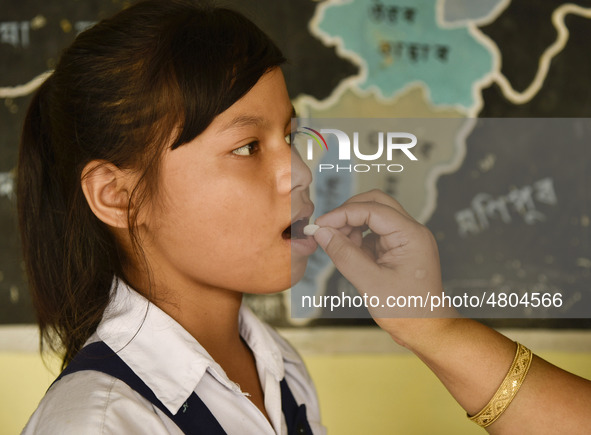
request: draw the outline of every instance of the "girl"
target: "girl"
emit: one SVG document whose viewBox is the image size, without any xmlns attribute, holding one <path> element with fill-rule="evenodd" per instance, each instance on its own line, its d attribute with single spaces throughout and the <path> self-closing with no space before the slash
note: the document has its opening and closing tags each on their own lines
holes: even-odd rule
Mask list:
<svg viewBox="0 0 591 435">
<path fill-rule="evenodd" d="M 241 302 L 243 293 L 271 293 L 289 288 L 292 276 L 302 276 L 308 255 L 317 247 L 313 239 L 295 241 L 292 255 L 291 222 L 309 219 L 314 209 L 307 194 L 311 176 L 303 164 L 292 166 L 289 138 L 293 111 L 279 66 L 285 59 L 266 35 L 237 12 L 182 0 L 150 0 L 137 4 L 79 35 L 32 101 L 23 130 L 18 169 L 18 205 L 27 272 L 44 343 L 64 354 L 63 365 L 69 367 L 48 391 L 25 428 L 24 434 L 167 433 L 214 433 L 253 434 L 323 433 L 315 391 L 299 355 L 269 327 L 261 323 Z"/>
</svg>

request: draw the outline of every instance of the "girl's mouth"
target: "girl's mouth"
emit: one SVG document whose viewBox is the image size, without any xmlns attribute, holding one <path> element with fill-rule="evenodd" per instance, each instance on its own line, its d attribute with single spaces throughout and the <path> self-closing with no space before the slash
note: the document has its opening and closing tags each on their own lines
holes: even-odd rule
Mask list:
<svg viewBox="0 0 591 435">
<path fill-rule="evenodd" d="M 309 222 L 309 218 L 305 218 L 296 221 L 291 224 L 284 230 L 282 234 L 282 238 L 286 240 L 293 239 L 305 239 L 309 237 L 305 235 L 303 229 Z"/>
</svg>

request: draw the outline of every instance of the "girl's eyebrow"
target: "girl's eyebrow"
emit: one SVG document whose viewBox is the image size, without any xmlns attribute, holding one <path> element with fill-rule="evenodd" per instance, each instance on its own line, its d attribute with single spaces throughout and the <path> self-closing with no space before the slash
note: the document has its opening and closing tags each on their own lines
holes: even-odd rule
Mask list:
<svg viewBox="0 0 591 435">
<path fill-rule="evenodd" d="M 261 127 L 269 123 L 263 118 L 259 116 L 243 115 L 239 115 L 226 124 L 220 128 L 220 131 L 224 131 L 232 129 L 236 129 L 248 126 L 254 126 Z"/>
<path fill-rule="evenodd" d="M 268 121 L 262 117 L 258 116 L 246 115 L 239 115 L 230 121 L 220 128 L 220 132 L 226 131 L 232 129 L 237 129 L 249 126 L 264 127 L 268 125 Z M 291 122 L 291 119 L 297 117 L 295 109 L 292 104 L 290 118 L 287 123 Z"/>
</svg>

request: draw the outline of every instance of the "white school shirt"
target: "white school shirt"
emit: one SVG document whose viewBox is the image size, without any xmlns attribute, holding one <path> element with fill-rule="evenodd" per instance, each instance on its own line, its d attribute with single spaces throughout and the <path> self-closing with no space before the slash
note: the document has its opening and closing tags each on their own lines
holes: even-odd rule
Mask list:
<svg viewBox="0 0 591 435">
<path fill-rule="evenodd" d="M 287 429 L 281 406 L 280 380 L 285 378 L 298 404 L 305 404 L 309 423 L 314 434 L 326 434 L 326 429 L 321 425 L 318 402 L 315 389 L 302 360 L 292 347 L 270 327 L 262 322 L 244 305 L 240 309 L 239 321 L 240 333 L 254 354 L 269 421 L 195 339 L 173 319 L 119 279 L 109 304 L 95 334 L 87 342 L 102 340 L 115 351 L 155 394 L 171 413 L 176 414 L 194 390 L 228 434 L 246 435 L 287 434 Z M 161 411 L 120 380 L 97 371 L 80 371 L 64 377 L 49 389 L 24 429 L 23 434 L 50 435 L 140 434 L 145 435 L 182 434 L 181 430 Z"/>
</svg>

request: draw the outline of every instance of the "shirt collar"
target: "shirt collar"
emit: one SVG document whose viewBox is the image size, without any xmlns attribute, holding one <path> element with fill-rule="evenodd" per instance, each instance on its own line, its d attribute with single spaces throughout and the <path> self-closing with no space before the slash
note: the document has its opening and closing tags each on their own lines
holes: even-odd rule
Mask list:
<svg viewBox="0 0 591 435">
<path fill-rule="evenodd" d="M 167 314 L 119 279 L 114 279 L 110 302 L 97 329 L 98 338 L 103 341 L 120 356 L 123 360 L 142 380 L 174 415 L 194 390 L 207 371 L 225 387 L 240 394 L 240 388 L 229 379 L 223 370 L 193 336 Z M 244 304 L 239 311 L 239 322 L 240 334 L 247 343 L 255 356 L 260 373 L 261 369 L 266 370 L 279 382 L 284 376 L 284 360 L 290 361 L 299 359 L 293 349 L 275 337 L 275 331 L 260 321 Z"/>
</svg>

